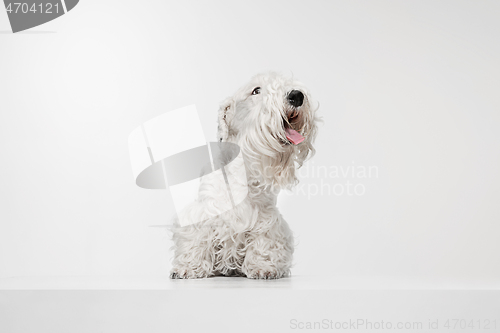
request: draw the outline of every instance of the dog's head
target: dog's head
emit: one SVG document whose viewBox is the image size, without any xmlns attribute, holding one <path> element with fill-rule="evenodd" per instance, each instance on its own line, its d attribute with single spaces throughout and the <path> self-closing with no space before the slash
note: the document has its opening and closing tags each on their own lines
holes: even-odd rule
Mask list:
<svg viewBox="0 0 500 333">
<path fill-rule="evenodd" d="M 241 147 L 247 162 L 247 166 L 253 177 L 257 179 L 261 185 L 268 186 L 289 187 L 297 182 L 295 173 L 296 163 L 299 168 L 306 158 L 314 153 L 313 143 L 316 136 L 317 129 L 315 112 L 309 92 L 305 86 L 299 82 L 284 77 L 276 73 L 267 73 L 257 75 L 247 84 L 238 90 L 233 96 L 226 99 L 221 105 L 219 111 L 219 128 L 218 132 L 219 140 L 237 143 Z"/>
</svg>

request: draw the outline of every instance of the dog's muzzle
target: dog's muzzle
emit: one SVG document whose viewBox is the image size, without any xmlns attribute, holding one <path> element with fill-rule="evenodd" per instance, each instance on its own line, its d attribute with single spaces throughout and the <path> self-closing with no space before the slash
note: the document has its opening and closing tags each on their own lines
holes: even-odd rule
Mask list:
<svg viewBox="0 0 500 333">
<path fill-rule="evenodd" d="M 297 90 L 293 90 L 287 94 L 287 101 L 293 108 L 287 111 L 286 114 L 287 119 L 284 119 L 285 135 L 289 142 L 295 145 L 299 144 L 305 139 L 300 133 L 297 129 L 301 128 L 300 123 L 302 122 L 302 118 L 299 111 L 296 109 L 303 105 L 304 99 L 304 95 L 301 91 Z"/>
</svg>

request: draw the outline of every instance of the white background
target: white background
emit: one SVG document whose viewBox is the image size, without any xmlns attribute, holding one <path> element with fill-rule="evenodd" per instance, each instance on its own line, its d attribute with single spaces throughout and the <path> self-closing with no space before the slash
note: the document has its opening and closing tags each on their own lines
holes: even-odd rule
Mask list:
<svg viewBox="0 0 500 333">
<path fill-rule="evenodd" d="M 500 279 L 499 203 L 500 167 L 500 100 L 498 96 L 500 85 L 500 3 L 491 1 L 247 1 L 235 3 L 231 1 L 81 1 L 72 11 L 58 19 L 23 33 L 11 34 L 6 11 L 0 10 L 0 217 L 0 277 L 71 275 L 166 275 L 170 269 L 170 241 L 165 229 L 149 226 L 167 224 L 174 210 L 168 191 L 139 189 L 134 183 L 127 148 L 128 134 L 143 122 L 165 112 L 194 103 L 198 108 L 207 140 L 215 139 L 218 104 L 256 73 L 272 69 L 304 81 L 320 104 L 320 113 L 324 119 L 317 142 L 317 153 L 309 167 L 377 166 L 378 178 L 324 178 L 328 184 L 362 183 L 366 191 L 364 195 L 293 194 L 280 196 L 279 207 L 294 231 L 298 242 L 294 275 L 369 276 L 394 276 L 432 279 L 467 280 L 472 286 Z M 310 176 L 301 181 L 309 190 L 320 184 L 321 178 Z"/>
</svg>

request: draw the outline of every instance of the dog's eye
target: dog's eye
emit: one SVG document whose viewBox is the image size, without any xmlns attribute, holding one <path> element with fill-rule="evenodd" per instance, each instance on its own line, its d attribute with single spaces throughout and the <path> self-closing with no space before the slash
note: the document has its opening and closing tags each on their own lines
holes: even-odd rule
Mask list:
<svg viewBox="0 0 500 333">
<path fill-rule="evenodd" d="M 252 92 L 252 95 L 256 95 L 261 93 L 260 92 L 261 88 L 259 87 L 255 88 Z"/>
</svg>

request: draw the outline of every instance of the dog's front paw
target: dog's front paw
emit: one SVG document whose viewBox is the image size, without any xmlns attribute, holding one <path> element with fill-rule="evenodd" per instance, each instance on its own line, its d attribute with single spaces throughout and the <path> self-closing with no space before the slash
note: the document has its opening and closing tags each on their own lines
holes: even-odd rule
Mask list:
<svg viewBox="0 0 500 333">
<path fill-rule="evenodd" d="M 194 270 L 188 269 L 175 268 L 171 270 L 170 277 L 172 279 L 188 279 L 205 278 L 209 276 L 206 272 L 195 272 Z"/>
<path fill-rule="evenodd" d="M 177 270 L 173 269 L 171 272 L 169 277 L 172 279 L 185 279 L 189 278 L 189 275 L 187 271 L 185 270 Z"/>
<path fill-rule="evenodd" d="M 275 269 L 255 269 L 250 271 L 246 274 L 248 278 L 255 279 L 279 279 L 289 274 L 286 272 L 280 272 L 279 270 Z"/>
</svg>

